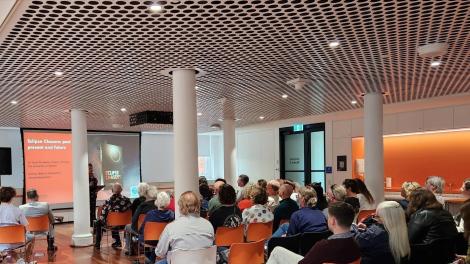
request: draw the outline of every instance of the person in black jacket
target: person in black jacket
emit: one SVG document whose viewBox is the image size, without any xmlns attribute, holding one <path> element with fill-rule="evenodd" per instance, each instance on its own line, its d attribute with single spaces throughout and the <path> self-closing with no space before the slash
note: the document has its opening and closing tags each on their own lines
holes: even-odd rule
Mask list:
<svg viewBox="0 0 470 264">
<path fill-rule="evenodd" d="M 444 259 L 450 263 L 455 255 L 455 250 L 453 245 L 457 236 L 457 229 L 453 217 L 448 211 L 444 210 L 442 204 L 438 202 L 434 194 L 430 191 L 423 188 L 418 188 L 410 194 L 409 198 L 410 202 L 408 206 L 407 213 L 409 217 L 408 230 L 409 239 L 411 245 L 420 245 L 421 248 L 426 248 L 418 254 L 429 254 L 428 258 L 435 259 Z"/>
</svg>

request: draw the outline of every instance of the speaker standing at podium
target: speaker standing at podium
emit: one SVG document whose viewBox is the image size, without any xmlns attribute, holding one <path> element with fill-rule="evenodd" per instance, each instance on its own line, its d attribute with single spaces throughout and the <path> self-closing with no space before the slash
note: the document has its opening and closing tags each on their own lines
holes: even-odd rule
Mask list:
<svg viewBox="0 0 470 264">
<path fill-rule="evenodd" d="M 90 162 L 88 165 L 89 175 L 89 185 L 90 205 L 90 227 L 92 227 L 93 223 L 96 218 L 96 205 L 97 193 L 99 189 L 98 186 L 98 181 L 93 172 L 93 166 Z"/>
</svg>

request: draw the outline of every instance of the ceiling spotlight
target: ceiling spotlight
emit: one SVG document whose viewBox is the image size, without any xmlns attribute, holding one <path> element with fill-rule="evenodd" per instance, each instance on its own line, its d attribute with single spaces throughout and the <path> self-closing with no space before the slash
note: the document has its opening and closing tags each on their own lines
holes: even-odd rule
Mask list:
<svg viewBox="0 0 470 264">
<path fill-rule="evenodd" d="M 202 114 L 203 113 L 199 112 L 198 111 L 197 116 L 202 116 Z"/>
<path fill-rule="evenodd" d="M 162 11 L 163 7 L 159 4 L 152 4 L 149 9 L 150 9 L 150 11 L 154 12 L 158 12 Z"/>
<path fill-rule="evenodd" d="M 284 99 L 288 98 L 288 95 L 287 94 L 283 94 L 281 97 Z"/>
<path fill-rule="evenodd" d="M 358 103 L 357 102 L 356 100 L 352 100 L 351 103 L 352 104 L 354 105 Z"/>
<path fill-rule="evenodd" d="M 122 112 L 126 112 L 128 110 L 125 108 L 121 108 L 120 111 Z"/>
<path fill-rule="evenodd" d="M 259 116 L 260 121 L 261 120 L 264 120 L 266 118 L 263 116 Z"/>
<path fill-rule="evenodd" d="M 333 41 L 328 44 L 330 48 L 334 48 L 338 47 L 340 43 L 337 41 Z"/>
<path fill-rule="evenodd" d="M 18 103 L 18 101 L 14 100 L 13 99 L 10 103 L 13 105 L 19 104 Z"/>
<path fill-rule="evenodd" d="M 431 63 L 431 67 L 437 67 L 441 65 L 443 63 L 440 61 L 432 61 Z"/>
<path fill-rule="evenodd" d="M 113 123 L 112 126 L 114 128 L 122 128 L 125 126 L 123 124 L 115 123 Z"/>
<path fill-rule="evenodd" d="M 63 75 L 64 74 L 63 71 L 55 71 L 54 74 L 55 76 L 59 77 Z"/>
<path fill-rule="evenodd" d="M 195 86 L 195 90 L 199 90 L 199 87 L 197 86 Z"/>
</svg>

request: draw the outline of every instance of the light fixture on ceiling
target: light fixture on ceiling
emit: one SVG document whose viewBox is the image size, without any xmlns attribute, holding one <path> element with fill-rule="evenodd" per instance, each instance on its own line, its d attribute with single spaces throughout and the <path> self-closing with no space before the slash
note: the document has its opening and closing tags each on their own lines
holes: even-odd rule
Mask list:
<svg viewBox="0 0 470 264">
<path fill-rule="evenodd" d="M 58 70 L 54 72 L 54 75 L 58 77 L 62 76 L 64 73 L 63 71 Z"/>
<path fill-rule="evenodd" d="M 13 105 L 19 104 L 18 103 L 18 101 L 14 100 L 13 99 L 10 103 Z"/>
<path fill-rule="evenodd" d="M 195 86 L 195 90 L 199 90 L 200 88 L 197 86 Z"/>
<path fill-rule="evenodd" d="M 125 108 L 121 108 L 120 111 L 122 112 L 126 112 L 128 110 Z"/>
<path fill-rule="evenodd" d="M 295 78 L 297 79 L 293 79 L 286 82 L 288 83 L 286 84 L 294 86 L 294 89 L 297 91 L 302 90 L 307 84 L 311 83 L 311 81 L 307 79 L 299 78 Z"/>
<path fill-rule="evenodd" d="M 281 97 L 284 99 L 287 99 L 288 97 L 288 95 L 287 94 L 283 94 Z"/>
<path fill-rule="evenodd" d="M 198 111 L 197 116 L 202 116 L 202 114 L 203 113 L 199 112 Z"/>
<path fill-rule="evenodd" d="M 122 128 L 125 126 L 123 124 L 115 123 L 113 123 L 112 126 L 114 128 Z"/>
<path fill-rule="evenodd" d="M 163 7 L 159 4 L 155 3 L 156 4 L 152 4 L 149 8 L 151 12 L 156 12 L 154 13 L 162 11 Z"/>
<path fill-rule="evenodd" d="M 432 66 L 430 67 L 437 67 L 441 65 L 442 63 L 443 62 L 438 60 L 436 61 L 432 61 L 430 65 Z"/>
<path fill-rule="evenodd" d="M 221 130 L 219 129 L 221 129 L 221 125 L 219 124 L 212 124 L 210 127 L 210 128 L 215 129 Z"/>
<path fill-rule="evenodd" d="M 338 47 L 340 43 L 338 42 L 340 41 L 332 41 L 328 44 L 330 48 L 334 48 Z"/>
<path fill-rule="evenodd" d="M 357 100 L 352 100 L 351 103 L 352 104 L 354 105 L 358 103 Z"/>
<path fill-rule="evenodd" d="M 235 118 L 236 123 L 237 122 L 243 120 L 240 118 Z"/>
<path fill-rule="evenodd" d="M 266 118 L 263 116 L 259 116 L 260 121 L 261 120 L 264 120 Z"/>
<path fill-rule="evenodd" d="M 420 57 L 424 58 L 428 58 L 439 57 L 444 56 L 447 52 L 448 48 L 448 44 L 446 43 L 430 43 L 432 44 L 427 44 L 417 47 L 417 51 Z"/>
</svg>

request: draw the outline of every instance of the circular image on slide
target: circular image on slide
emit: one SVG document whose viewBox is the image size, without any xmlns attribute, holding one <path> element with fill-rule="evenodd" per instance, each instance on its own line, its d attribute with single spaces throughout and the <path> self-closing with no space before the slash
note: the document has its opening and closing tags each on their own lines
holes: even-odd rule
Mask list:
<svg viewBox="0 0 470 264">
<path fill-rule="evenodd" d="M 109 145 L 109 156 L 113 162 L 117 162 L 116 163 L 121 161 L 121 152 L 119 147 L 114 145 Z"/>
</svg>

